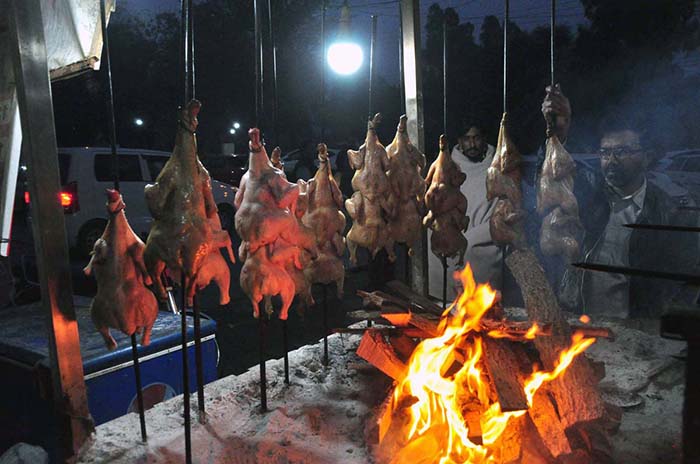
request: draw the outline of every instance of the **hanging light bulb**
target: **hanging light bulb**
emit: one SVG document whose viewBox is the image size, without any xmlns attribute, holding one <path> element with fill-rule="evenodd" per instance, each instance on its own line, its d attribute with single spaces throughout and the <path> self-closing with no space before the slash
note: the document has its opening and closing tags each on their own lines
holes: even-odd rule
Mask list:
<svg viewBox="0 0 700 464">
<path fill-rule="evenodd" d="M 361 47 L 349 39 L 350 33 L 350 25 L 351 21 L 350 10 L 347 0 L 345 0 L 341 8 L 341 14 L 339 24 L 339 29 L 336 40 L 328 49 L 327 54 L 327 60 L 329 65 L 334 72 L 343 75 L 349 75 L 358 71 L 362 64 L 363 60 L 363 52 Z"/>
</svg>

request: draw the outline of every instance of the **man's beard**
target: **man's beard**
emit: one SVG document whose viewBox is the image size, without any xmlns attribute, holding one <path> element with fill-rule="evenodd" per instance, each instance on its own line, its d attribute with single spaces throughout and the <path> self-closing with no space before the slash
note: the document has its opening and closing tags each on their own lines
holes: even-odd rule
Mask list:
<svg viewBox="0 0 700 464">
<path fill-rule="evenodd" d="M 480 160 L 484 158 L 485 150 L 484 150 L 477 148 L 469 148 L 463 153 L 469 158 L 475 160 Z"/>
</svg>

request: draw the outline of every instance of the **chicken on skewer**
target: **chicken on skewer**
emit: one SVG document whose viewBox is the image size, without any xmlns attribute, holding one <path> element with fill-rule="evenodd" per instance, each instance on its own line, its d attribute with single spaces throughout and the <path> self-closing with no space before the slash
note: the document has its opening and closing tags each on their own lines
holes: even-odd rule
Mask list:
<svg viewBox="0 0 700 464">
<path fill-rule="evenodd" d="M 524 247 L 526 243 L 523 227 L 524 214 L 522 210 L 522 195 L 520 187 L 521 175 L 520 171 L 521 155 L 510 138 L 507 128 L 507 114 L 504 112 L 500 127 L 496 150 L 492 163 L 487 172 L 486 184 L 487 188 L 487 196 L 489 200 L 497 198 L 495 209 L 490 221 L 490 231 L 494 242 L 501 245 L 512 245 L 518 248 Z"/>
<path fill-rule="evenodd" d="M 373 258 L 381 248 L 385 248 L 390 261 L 394 261 L 396 257 L 393 251 L 393 241 L 389 231 L 387 218 L 393 216 L 394 201 L 386 172 L 389 168 L 389 163 L 385 147 L 379 142 L 376 132 L 376 127 L 382 119 L 378 113 L 374 118 L 369 121 L 365 142 L 358 150 L 347 150 L 350 165 L 355 171 L 352 181 L 352 186 L 355 193 L 345 203 L 346 209 L 353 221 L 352 227 L 347 235 L 346 240 L 350 255 L 350 260 L 353 264 L 357 264 L 357 251 L 358 247 L 368 248 Z"/>
<path fill-rule="evenodd" d="M 342 236 L 347 221 L 341 210 L 343 203 L 343 196 L 331 172 L 330 162 L 326 145 L 321 142 L 318 147 L 319 167 L 314 177 L 308 184 L 308 209 L 302 220 L 306 226 L 310 227 L 313 231 L 319 251 L 319 257 L 304 270 L 309 281 L 313 283 L 328 284 L 335 281 L 338 297 L 342 297 L 344 282 L 344 267 L 342 259 L 345 248 L 345 240 Z"/>
<path fill-rule="evenodd" d="M 409 255 L 413 254 L 412 246 L 420 240 L 421 235 L 422 205 L 425 192 L 425 183 L 421 175 L 421 171 L 426 165 L 426 157 L 410 142 L 407 131 L 407 118 L 404 114 L 400 119 L 395 137 L 391 144 L 386 148 L 389 161 L 389 169 L 387 174 L 396 204 L 394 213 L 390 220 L 390 229 L 394 242 L 405 243 L 409 246 Z"/>
<path fill-rule="evenodd" d="M 97 292 L 91 304 L 91 316 L 94 324 L 102 336 L 108 349 L 113 350 L 118 345 L 110 333 L 110 328 L 115 328 L 128 335 L 141 332 L 141 345 L 149 345 L 152 327 L 157 317 L 158 304 L 153 294 L 146 286 L 153 283 L 144 263 L 144 244 L 132 230 L 126 218 L 124 211 L 125 205 L 120 194 L 115 190 L 107 189 L 107 206 L 109 221 L 101 237 L 95 242 L 90 261 L 84 269 L 84 273 L 89 276 L 94 273 L 97 283 Z"/>
<path fill-rule="evenodd" d="M 462 232 L 466 230 L 470 219 L 466 216 L 467 200 L 460 190 L 460 186 L 464 181 L 466 177 L 452 159 L 449 152 L 448 142 L 445 135 L 441 135 L 439 143 L 440 151 L 437 158 L 430 166 L 425 182 L 427 189 L 425 196 L 425 205 L 428 211 L 423 221 L 423 225 L 432 229 L 431 240 L 431 249 L 435 255 L 442 259 L 453 257 L 459 255 L 458 262 L 462 264 L 467 246 L 467 241 Z"/>
<path fill-rule="evenodd" d="M 160 276 L 166 268 L 174 273 L 184 273 L 187 304 L 191 305 L 197 285 L 198 275 L 206 259 L 214 249 L 227 248 L 231 262 L 235 261 L 228 232 L 221 229 L 220 222 L 213 219 L 217 212 L 211 188 L 211 178 L 197 157 L 197 145 L 195 133 L 198 125 L 197 116 L 202 106 L 198 101 L 192 100 L 179 114 L 175 147 L 173 153 L 157 177 L 156 182 L 145 187 L 146 202 L 154 220 L 146 245 L 144 256 L 146 266 L 153 280 L 157 296 L 164 300 L 167 296 Z M 221 274 L 215 282 L 222 282 L 227 279 Z M 220 287 L 221 294 L 228 290 Z M 221 300 L 227 300 L 226 296 L 222 294 Z M 226 272 L 219 265 L 220 272 Z"/>
</svg>

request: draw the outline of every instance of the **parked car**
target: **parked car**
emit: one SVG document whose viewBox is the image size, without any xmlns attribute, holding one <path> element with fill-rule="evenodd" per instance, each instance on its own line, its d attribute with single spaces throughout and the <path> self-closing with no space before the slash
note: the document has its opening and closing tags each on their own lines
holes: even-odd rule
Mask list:
<svg viewBox="0 0 700 464">
<path fill-rule="evenodd" d="M 203 164 L 209 172 L 212 178 L 232 186 L 239 186 L 241 178 L 248 168 L 248 155 L 240 155 L 228 154 L 230 155 L 210 156 L 202 159 Z"/>
<path fill-rule="evenodd" d="M 100 147 L 72 147 L 58 149 L 61 189 L 61 203 L 64 209 L 68 245 L 83 257 L 88 256 L 96 240 L 101 236 L 108 218 L 105 206 L 104 190 L 113 186 L 111 170 L 111 149 Z M 155 180 L 171 154 L 167 152 L 148 150 L 118 148 L 120 192 L 126 204 L 126 213 L 132 229 L 144 240 L 147 236 L 153 219 L 148 210 L 144 195 L 144 187 Z M 230 231 L 233 227 L 235 211 L 233 205 L 235 189 L 230 185 L 214 180 L 211 185 L 223 228 Z M 29 194 L 25 191 L 24 198 L 26 203 L 30 202 Z"/>
</svg>

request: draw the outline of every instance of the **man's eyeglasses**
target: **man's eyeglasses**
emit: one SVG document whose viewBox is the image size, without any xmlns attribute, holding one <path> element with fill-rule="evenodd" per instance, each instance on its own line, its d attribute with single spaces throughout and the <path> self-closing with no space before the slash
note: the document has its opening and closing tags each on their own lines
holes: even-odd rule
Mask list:
<svg viewBox="0 0 700 464">
<path fill-rule="evenodd" d="M 608 149 L 607 148 L 603 148 L 599 150 L 598 154 L 601 158 L 610 159 L 613 155 L 617 159 L 628 159 L 638 155 L 644 151 L 640 148 L 626 147 L 617 147 Z"/>
</svg>

